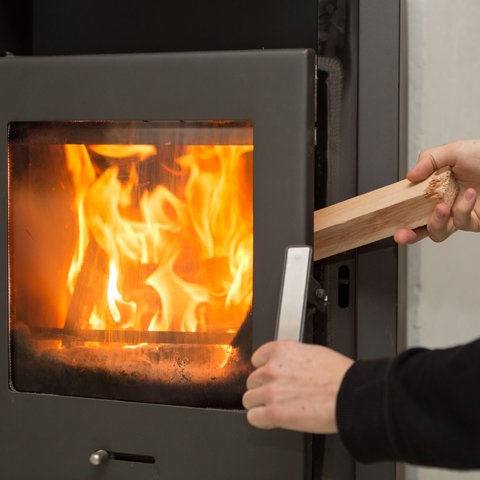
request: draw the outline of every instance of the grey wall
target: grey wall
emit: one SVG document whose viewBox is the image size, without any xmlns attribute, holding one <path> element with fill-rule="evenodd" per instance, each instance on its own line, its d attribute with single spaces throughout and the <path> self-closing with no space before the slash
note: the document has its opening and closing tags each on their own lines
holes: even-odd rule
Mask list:
<svg viewBox="0 0 480 480">
<path fill-rule="evenodd" d="M 407 5 L 408 61 L 408 159 L 411 166 L 415 163 L 420 149 L 464 138 L 480 138 L 480 62 L 480 1 L 473 0 L 406 0 Z M 408 344 L 435 347 L 449 346 L 480 336 L 480 234 L 460 232 L 439 245 L 427 240 L 408 248 L 408 300 L 407 304 Z M 466 473 L 443 471 L 433 469 L 408 467 L 407 480 L 443 480 L 480 479 L 480 472 Z"/>
</svg>

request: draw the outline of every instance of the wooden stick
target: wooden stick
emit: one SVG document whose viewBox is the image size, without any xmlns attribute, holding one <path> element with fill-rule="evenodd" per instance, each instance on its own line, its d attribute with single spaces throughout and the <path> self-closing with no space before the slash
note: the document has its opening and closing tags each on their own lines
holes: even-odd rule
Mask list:
<svg viewBox="0 0 480 480">
<path fill-rule="evenodd" d="M 442 202 L 452 206 L 458 192 L 458 186 L 450 169 L 446 167 L 437 171 L 424 181 L 417 183 L 404 180 L 319 210 L 314 212 L 314 261 L 389 237 L 399 228 L 406 228 L 413 229 L 426 225 L 437 203 Z"/>
<path fill-rule="evenodd" d="M 67 313 L 65 324 L 65 329 L 75 329 L 86 328 L 95 305 L 99 300 L 104 289 L 108 281 L 108 261 L 105 254 L 95 240 L 91 238 L 85 252 L 84 259 L 80 272 L 77 279 Z"/>
</svg>

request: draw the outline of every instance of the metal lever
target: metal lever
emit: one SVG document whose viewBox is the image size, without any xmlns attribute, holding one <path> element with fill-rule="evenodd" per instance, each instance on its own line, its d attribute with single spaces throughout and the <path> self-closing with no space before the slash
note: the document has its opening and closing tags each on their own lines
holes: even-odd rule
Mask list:
<svg viewBox="0 0 480 480">
<path fill-rule="evenodd" d="M 286 249 L 284 266 L 277 318 L 276 333 L 275 337 L 277 340 L 288 339 L 301 341 L 303 337 L 303 333 L 307 302 L 311 263 L 312 263 L 312 249 L 310 246 L 302 245 L 300 246 L 290 246 Z"/>
<path fill-rule="evenodd" d="M 107 461 L 112 460 L 126 461 L 131 462 L 152 464 L 155 463 L 155 459 L 153 456 L 116 452 L 101 449 L 94 452 L 90 455 L 89 460 L 90 464 L 94 466 L 99 466 L 104 465 Z"/>
</svg>

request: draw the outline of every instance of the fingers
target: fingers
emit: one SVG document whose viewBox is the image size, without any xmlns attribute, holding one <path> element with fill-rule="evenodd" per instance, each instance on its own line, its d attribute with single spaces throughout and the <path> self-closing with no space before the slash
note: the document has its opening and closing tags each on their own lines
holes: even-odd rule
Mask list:
<svg viewBox="0 0 480 480">
<path fill-rule="evenodd" d="M 444 240 L 454 232 L 453 220 L 450 216 L 450 208 L 445 204 L 441 203 L 436 206 L 427 226 L 417 228 L 413 230 L 409 229 L 399 229 L 394 235 L 394 240 L 399 244 L 405 244 L 403 245 L 413 244 L 429 236 L 434 242 L 440 242 Z"/>
<path fill-rule="evenodd" d="M 258 368 L 265 364 L 269 359 L 271 357 L 274 346 L 274 342 L 269 342 L 264 344 L 255 351 L 251 359 L 251 364 L 252 362 L 253 367 Z"/>
<path fill-rule="evenodd" d="M 279 404 L 274 402 L 270 399 L 262 403 L 253 397 L 259 393 L 258 391 L 248 391 L 244 396 L 244 405 L 247 410 L 247 421 L 253 426 L 263 429 L 285 428 L 300 431 L 309 429 L 298 425 L 298 412 L 302 410 L 295 405 L 289 404 Z"/>
<path fill-rule="evenodd" d="M 266 404 L 266 400 L 261 390 L 261 386 L 262 385 L 258 384 L 254 386 L 247 387 L 248 389 L 244 394 L 242 400 L 243 405 L 248 412 L 249 412 L 258 408 L 263 408 Z M 250 417 L 247 418 L 250 420 Z"/>
<path fill-rule="evenodd" d="M 400 229 L 395 232 L 394 237 L 395 242 L 402 245 L 406 245 L 413 244 L 419 241 L 428 236 L 428 231 L 426 227 L 421 227 L 413 230 L 407 229 Z"/>
<path fill-rule="evenodd" d="M 407 178 L 414 183 L 424 180 L 435 171 L 448 165 L 452 170 L 460 189 L 459 193 L 451 210 L 444 204 L 437 205 L 426 227 L 413 230 L 409 229 L 399 229 L 394 236 L 395 241 L 400 244 L 412 244 L 428 236 L 436 242 L 441 242 L 458 229 L 468 231 L 480 232 L 480 144 L 478 140 L 464 140 L 450 143 L 422 151 L 419 155 L 417 163 L 407 174 Z"/>
<path fill-rule="evenodd" d="M 272 397 L 270 383 L 273 377 L 266 366 L 271 357 L 274 346 L 272 342 L 263 345 L 256 351 L 252 357 L 252 363 L 256 369 L 251 373 L 247 379 L 246 386 L 247 389 L 242 398 L 242 403 L 247 412 L 247 419 L 250 424 L 258 428 L 265 429 L 271 429 L 277 426 L 272 420 L 271 396 Z"/>
<path fill-rule="evenodd" d="M 459 194 L 454 205 L 451 210 L 446 204 L 440 203 L 436 206 L 427 226 L 418 228 L 413 230 L 407 229 L 399 229 L 394 235 L 394 240 L 399 244 L 413 244 L 428 236 L 435 242 L 441 242 L 445 240 L 457 230 L 474 231 L 480 231 L 480 222 L 475 213 L 475 208 L 478 195 L 474 188 L 470 188 Z"/>
<path fill-rule="evenodd" d="M 250 424 L 258 428 L 265 429 L 272 429 L 276 427 L 271 424 L 269 418 L 267 417 L 268 409 L 264 406 L 257 406 L 257 408 L 249 407 L 244 405 L 247 410 L 247 419 Z"/>
<path fill-rule="evenodd" d="M 478 228 L 472 215 L 477 199 L 477 192 L 472 188 L 468 188 L 463 194 L 458 196 L 454 206 L 453 223 L 456 228 L 462 230 L 477 230 Z"/>
<path fill-rule="evenodd" d="M 264 395 L 264 391 L 260 388 L 271 380 L 271 375 L 264 367 L 273 355 L 276 344 L 275 342 L 268 342 L 257 349 L 252 356 L 251 362 L 255 369 L 249 376 L 246 383 L 247 392 L 245 394 L 243 398 L 243 406 L 248 409 L 255 407 L 264 405 L 265 400 Z"/>
<path fill-rule="evenodd" d="M 299 343 L 282 340 L 284 341 L 271 342 L 264 344 L 255 351 L 252 357 L 252 363 L 255 369 L 249 376 L 246 383 L 247 389 L 243 396 L 242 401 L 243 405 L 247 411 L 247 419 L 250 424 L 258 428 L 267 429 L 277 428 L 282 423 L 281 416 L 283 410 L 279 403 L 279 397 L 282 397 L 281 391 L 284 381 L 282 381 L 283 365 L 288 355 L 289 348 L 291 343 Z"/>
<path fill-rule="evenodd" d="M 450 209 L 447 204 L 440 203 L 437 204 L 431 217 L 428 223 L 427 228 L 428 234 L 434 242 L 442 242 L 447 238 L 454 232 L 453 221 L 450 216 Z"/>
</svg>

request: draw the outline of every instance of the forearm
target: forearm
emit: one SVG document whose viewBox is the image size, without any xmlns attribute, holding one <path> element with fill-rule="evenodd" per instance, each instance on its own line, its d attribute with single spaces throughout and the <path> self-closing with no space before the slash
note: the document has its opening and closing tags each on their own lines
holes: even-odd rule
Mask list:
<svg viewBox="0 0 480 480">
<path fill-rule="evenodd" d="M 394 460 L 417 464 L 460 469 L 480 468 L 480 340 L 464 346 L 442 350 L 411 349 L 391 360 L 387 359 L 356 362 L 345 375 L 338 397 L 337 408 L 337 421 L 340 434 L 347 448 L 357 460 L 365 462 L 387 460 Z"/>
</svg>

